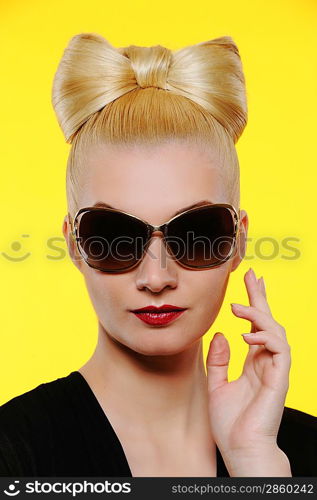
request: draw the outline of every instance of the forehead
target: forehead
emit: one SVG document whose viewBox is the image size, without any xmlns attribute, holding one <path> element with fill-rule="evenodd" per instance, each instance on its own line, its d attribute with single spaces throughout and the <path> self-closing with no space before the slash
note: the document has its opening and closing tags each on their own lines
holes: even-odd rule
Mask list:
<svg viewBox="0 0 317 500">
<path fill-rule="evenodd" d="M 79 202 L 81 207 L 91 206 L 100 201 L 147 219 L 159 223 L 169 217 L 181 208 L 202 200 L 208 200 L 215 203 L 227 202 L 225 182 L 223 176 L 222 160 L 216 149 L 211 146 L 206 146 L 178 141 L 151 146 L 129 145 L 122 146 L 102 144 L 91 146 L 85 153 L 85 158 L 81 181 L 82 190 Z"/>
</svg>

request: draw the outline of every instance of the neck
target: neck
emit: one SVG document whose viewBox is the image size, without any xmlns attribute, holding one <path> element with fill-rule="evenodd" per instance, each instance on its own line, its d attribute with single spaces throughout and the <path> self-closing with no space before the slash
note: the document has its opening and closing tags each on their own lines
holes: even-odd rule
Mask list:
<svg viewBox="0 0 317 500">
<path fill-rule="evenodd" d="M 96 348 L 91 358 L 79 371 L 83 374 L 93 390 L 106 415 L 112 417 L 118 428 L 127 426 L 127 422 L 133 423 L 133 433 L 152 437 L 156 435 L 173 436 L 174 441 L 179 438 L 180 442 L 188 441 L 191 435 L 195 440 L 206 440 L 210 437 L 208 413 L 207 381 L 203 358 L 202 340 L 193 343 L 185 351 L 172 355 L 162 355 L 156 356 L 139 354 L 114 340 L 99 323 L 98 342 Z"/>
</svg>

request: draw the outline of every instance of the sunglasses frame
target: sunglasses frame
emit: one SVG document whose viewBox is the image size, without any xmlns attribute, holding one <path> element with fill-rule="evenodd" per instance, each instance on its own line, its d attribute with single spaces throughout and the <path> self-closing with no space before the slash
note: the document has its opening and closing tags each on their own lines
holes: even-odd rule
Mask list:
<svg viewBox="0 0 317 500">
<path fill-rule="evenodd" d="M 79 209 L 73 219 L 68 212 L 68 218 L 71 229 L 71 236 L 76 243 L 79 252 L 86 264 L 93 268 L 106 273 L 119 273 L 131 270 L 138 265 L 142 261 L 151 239 L 152 233 L 156 231 L 162 232 L 165 245 L 169 248 L 171 254 L 175 261 L 179 263 L 183 267 L 191 270 L 208 269 L 219 266 L 231 258 L 236 247 L 238 237 L 240 230 L 240 209 L 236 209 L 233 205 L 224 203 L 209 203 L 186 210 L 174 216 L 163 224 L 157 226 L 153 225 L 137 216 L 127 212 L 117 209 L 105 207 L 84 207 Z M 142 258 L 138 260 L 130 266 L 119 270 L 106 270 L 102 269 L 97 266 L 93 266 L 86 261 L 85 257 L 82 253 L 79 242 L 81 237 L 78 237 L 78 218 L 83 212 L 92 211 L 99 211 L 101 210 L 119 213 L 132 217 L 145 225 L 147 229 L 147 241 L 144 247 Z M 198 211 L 207 207 L 224 207 L 230 210 L 234 220 L 234 233 L 233 237 L 234 241 L 231 248 L 230 254 L 219 263 L 203 266 L 189 266 L 183 263 L 175 257 L 166 240 L 168 227 L 169 223 L 180 217 L 181 217 L 190 212 Z"/>
</svg>

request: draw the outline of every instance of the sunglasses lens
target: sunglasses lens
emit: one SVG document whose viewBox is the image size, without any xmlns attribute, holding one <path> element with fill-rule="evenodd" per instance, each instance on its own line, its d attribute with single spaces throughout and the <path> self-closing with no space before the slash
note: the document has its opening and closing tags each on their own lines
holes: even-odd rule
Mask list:
<svg viewBox="0 0 317 500">
<path fill-rule="evenodd" d="M 230 257 L 235 236 L 235 222 L 230 209 L 222 206 L 216 206 L 201 207 L 178 217 L 171 221 L 168 228 L 168 235 L 166 241 L 174 257 L 186 266 L 194 268 L 211 267 L 220 264 L 225 261 Z"/>
<path fill-rule="evenodd" d="M 142 222 L 126 214 L 108 210 L 102 209 L 83 212 L 79 217 L 78 226 L 79 245 L 82 255 L 87 263 L 91 266 L 102 271 L 113 272 L 130 268 L 142 257 L 147 240 L 147 228 Z"/>
</svg>

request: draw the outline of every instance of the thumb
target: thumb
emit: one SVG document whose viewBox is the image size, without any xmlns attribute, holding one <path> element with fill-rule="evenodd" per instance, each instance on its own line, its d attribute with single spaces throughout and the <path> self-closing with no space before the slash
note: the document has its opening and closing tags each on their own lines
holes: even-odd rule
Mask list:
<svg viewBox="0 0 317 500">
<path fill-rule="evenodd" d="M 208 391 L 211 392 L 227 383 L 228 383 L 228 367 L 230 356 L 230 349 L 229 344 L 227 340 L 224 335 L 220 332 L 216 332 L 211 341 L 210 344 L 206 362 L 207 368 L 207 375 Z"/>
</svg>

